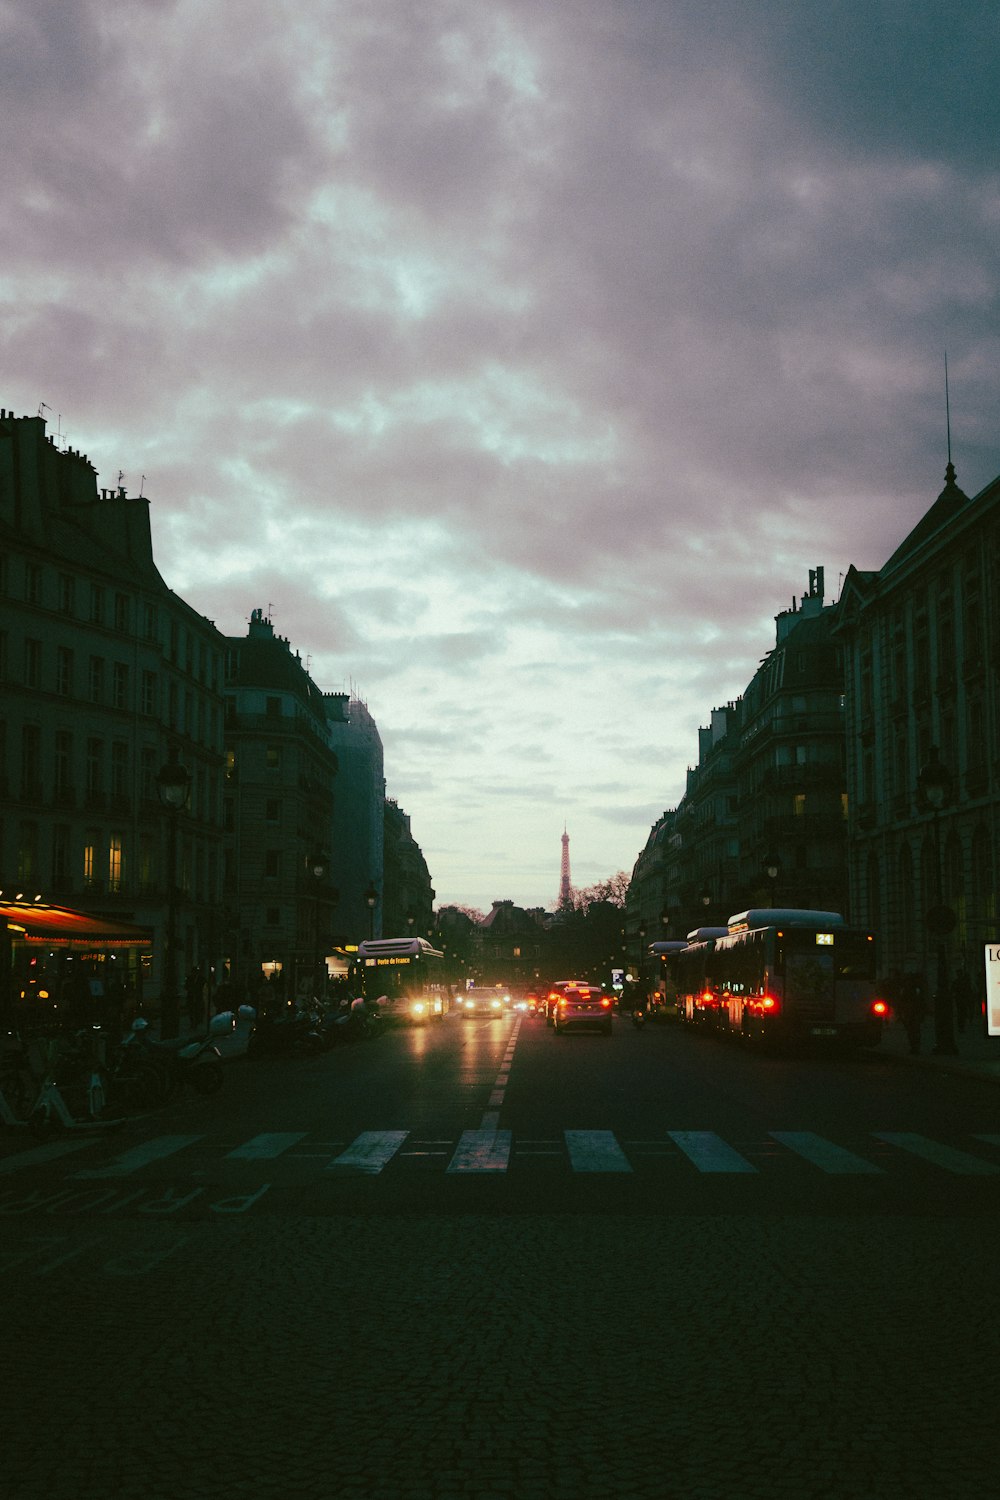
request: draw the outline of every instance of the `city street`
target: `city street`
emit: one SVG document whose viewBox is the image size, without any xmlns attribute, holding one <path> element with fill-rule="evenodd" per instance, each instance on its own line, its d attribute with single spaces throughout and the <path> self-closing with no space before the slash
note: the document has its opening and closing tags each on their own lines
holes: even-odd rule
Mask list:
<svg viewBox="0 0 1000 1500">
<path fill-rule="evenodd" d="M 5 1493 L 13 1500 L 203 1496 L 408 1497 L 688 1496 L 978 1497 L 992 1487 L 998 1453 L 993 1415 L 999 1304 L 994 1250 L 1000 1200 L 1000 1091 L 994 1082 L 881 1057 L 757 1056 L 670 1023 L 637 1031 L 621 1016 L 612 1035 L 555 1035 L 539 1018 L 448 1018 L 306 1059 L 234 1060 L 218 1097 L 185 1096 L 110 1133 L 65 1133 L 43 1143 L 10 1128 L 0 1138 L 1 1297 L 9 1351 Z"/>
</svg>

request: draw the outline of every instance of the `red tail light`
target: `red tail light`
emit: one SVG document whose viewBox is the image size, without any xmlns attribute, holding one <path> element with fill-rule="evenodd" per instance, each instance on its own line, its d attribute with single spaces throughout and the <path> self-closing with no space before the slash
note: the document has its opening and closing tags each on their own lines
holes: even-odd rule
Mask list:
<svg viewBox="0 0 1000 1500">
<path fill-rule="evenodd" d="M 610 1008 L 611 1002 L 609 998 L 605 996 L 601 996 L 601 1004 L 603 1008 Z"/>
<path fill-rule="evenodd" d="M 761 1000 L 761 1009 L 767 1011 L 778 1010 L 778 1003 L 776 999 L 769 995 L 764 995 Z"/>
<path fill-rule="evenodd" d="M 888 1013 L 888 1007 L 885 1001 L 881 1000 L 876 1000 L 871 1007 L 874 1014 L 882 1016 Z"/>
</svg>

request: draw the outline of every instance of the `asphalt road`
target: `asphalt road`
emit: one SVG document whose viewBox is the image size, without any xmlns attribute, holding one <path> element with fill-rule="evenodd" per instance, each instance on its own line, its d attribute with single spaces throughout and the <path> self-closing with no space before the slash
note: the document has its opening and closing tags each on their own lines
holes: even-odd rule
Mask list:
<svg viewBox="0 0 1000 1500">
<path fill-rule="evenodd" d="M 982 1497 L 996 1482 L 1000 1092 L 994 1085 L 875 1060 L 756 1056 L 671 1026 L 556 1038 L 539 1020 L 447 1020 L 313 1058 L 234 1062 L 218 1098 L 187 1096 L 110 1134 L 69 1133 L 42 1144 L 13 1129 L 0 1136 L 0 1310 L 6 1335 L 4 1491 L 12 1500 L 214 1496 L 419 1497 L 679 1496 Z"/>
</svg>

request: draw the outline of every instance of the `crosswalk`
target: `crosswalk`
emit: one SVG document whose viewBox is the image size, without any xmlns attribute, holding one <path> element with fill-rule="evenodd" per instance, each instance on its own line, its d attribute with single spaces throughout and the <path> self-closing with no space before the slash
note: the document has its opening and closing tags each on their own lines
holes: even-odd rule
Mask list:
<svg viewBox="0 0 1000 1500">
<path fill-rule="evenodd" d="M 409 1169 L 440 1170 L 447 1176 L 496 1175 L 554 1169 L 581 1175 L 627 1175 L 662 1168 L 707 1177 L 763 1176 L 790 1162 L 835 1177 L 885 1176 L 905 1164 L 917 1164 L 957 1177 L 1000 1176 L 1000 1134 L 979 1134 L 956 1141 L 943 1141 L 911 1131 L 877 1131 L 846 1145 L 808 1130 L 773 1130 L 734 1144 L 712 1130 L 668 1129 L 651 1139 L 623 1140 L 607 1129 L 567 1129 L 547 1138 L 522 1137 L 491 1125 L 463 1131 L 457 1138 L 428 1139 L 406 1129 L 367 1129 L 343 1142 L 316 1141 L 307 1131 L 265 1131 L 236 1143 L 201 1134 L 164 1134 L 117 1150 L 113 1138 L 67 1137 L 20 1147 L 0 1157 L 0 1180 L 64 1161 L 74 1180 L 101 1182 L 136 1177 L 167 1164 L 182 1171 L 204 1166 L 206 1155 L 216 1163 L 265 1167 L 279 1162 L 294 1163 L 328 1177 L 373 1177 Z"/>
</svg>

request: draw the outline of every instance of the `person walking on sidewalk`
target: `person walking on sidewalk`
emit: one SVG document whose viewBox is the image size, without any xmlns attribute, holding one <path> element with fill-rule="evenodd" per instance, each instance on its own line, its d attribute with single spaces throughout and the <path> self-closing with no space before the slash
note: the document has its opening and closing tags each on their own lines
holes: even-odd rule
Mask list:
<svg viewBox="0 0 1000 1500">
<path fill-rule="evenodd" d="M 900 988 L 898 1010 L 899 1016 L 906 1031 L 911 1055 L 918 1055 L 921 1047 L 921 1032 L 922 1024 L 927 1012 L 927 1001 L 926 988 L 923 978 L 915 972 L 911 971 L 904 975 Z"/>
</svg>

